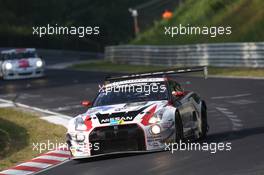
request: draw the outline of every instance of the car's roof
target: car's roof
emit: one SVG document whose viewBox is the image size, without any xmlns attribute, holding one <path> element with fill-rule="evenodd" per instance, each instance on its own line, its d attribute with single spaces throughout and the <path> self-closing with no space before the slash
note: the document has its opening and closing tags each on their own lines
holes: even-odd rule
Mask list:
<svg viewBox="0 0 264 175">
<path fill-rule="evenodd" d="M 166 78 L 162 77 L 158 77 L 156 78 L 142 78 L 132 79 L 124 80 L 120 81 L 112 82 L 106 85 L 106 86 L 110 86 L 123 85 L 127 84 L 140 83 L 155 82 L 161 82 L 166 81 Z"/>
<path fill-rule="evenodd" d="M 34 48 L 16 48 L 18 49 L 13 49 L 5 50 L 1 51 L 1 54 L 5 54 L 18 53 L 30 52 L 34 52 L 37 50 Z"/>
</svg>

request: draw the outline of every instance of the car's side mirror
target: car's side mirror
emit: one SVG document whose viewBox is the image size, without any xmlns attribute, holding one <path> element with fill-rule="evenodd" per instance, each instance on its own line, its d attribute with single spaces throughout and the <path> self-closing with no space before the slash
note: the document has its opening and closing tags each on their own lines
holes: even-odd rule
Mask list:
<svg viewBox="0 0 264 175">
<path fill-rule="evenodd" d="M 173 90 L 172 95 L 176 97 L 180 97 L 184 96 L 184 92 L 180 91 L 174 91 Z"/>
<path fill-rule="evenodd" d="M 93 103 L 87 100 L 85 100 L 81 102 L 81 105 L 85 107 L 90 107 L 92 104 Z"/>
</svg>

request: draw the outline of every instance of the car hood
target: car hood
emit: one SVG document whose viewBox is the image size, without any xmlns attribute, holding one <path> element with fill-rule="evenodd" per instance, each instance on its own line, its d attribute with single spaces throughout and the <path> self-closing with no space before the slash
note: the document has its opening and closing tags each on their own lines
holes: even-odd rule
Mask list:
<svg viewBox="0 0 264 175">
<path fill-rule="evenodd" d="M 136 102 L 132 103 L 126 103 L 111 105 L 93 107 L 87 110 L 87 112 L 79 115 L 69 121 L 68 130 L 69 134 L 71 132 L 75 132 L 75 126 L 76 128 L 75 122 L 77 118 L 81 117 L 84 122 L 85 126 L 86 124 L 87 130 L 85 131 L 91 131 L 92 128 L 99 127 L 114 125 L 119 124 L 140 123 L 147 126 L 149 117 L 154 115 L 156 112 L 161 110 L 168 106 L 168 102 L 167 100 L 163 100 L 161 101 Z"/>
<path fill-rule="evenodd" d="M 109 125 L 116 124 L 120 124 L 120 122 L 125 123 L 137 123 L 142 122 L 144 116 L 147 115 L 152 115 L 156 112 L 163 108 L 169 103 L 165 100 L 166 101 L 155 101 L 143 102 L 127 103 L 111 105 L 101 106 L 91 108 L 85 113 L 81 115 L 84 121 L 90 120 L 89 121 L 91 122 L 87 122 L 93 127 Z"/>
<path fill-rule="evenodd" d="M 157 109 L 167 104 L 167 101 L 151 101 L 147 102 L 141 102 L 127 103 L 111 105 L 101 106 L 91 108 L 85 113 L 89 115 L 102 114 L 106 114 L 119 113 L 135 111 L 140 111 L 148 108 L 148 107 L 156 105 L 156 107 Z"/>
</svg>

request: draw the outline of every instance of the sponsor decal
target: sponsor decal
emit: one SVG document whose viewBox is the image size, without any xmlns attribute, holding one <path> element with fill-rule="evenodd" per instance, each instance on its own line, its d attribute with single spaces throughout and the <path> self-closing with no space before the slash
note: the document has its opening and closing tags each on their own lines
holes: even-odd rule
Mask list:
<svg viewBox="0 0 264 175">
<path fill-rule="evenodd" d="M 135 118 L 134 117 L 130 117 L 128 116 L 126 117 L 122 117 L 108 118 L 102 119 L 101 121 L 102 125 L 104 123 L 109 123 L 113 125 L 123 124 L 125 121 L 131 121 Z"/>
<path fill-rule="evenodd" d="M 106 114 L 97 113 L 96 115 L 99 120 L 99 121 L 101 124 L 110 123 L 110 121 L 111 119 L 114 123 L 116 119 L 117 120 L 123 120 L 124 122 L 127 121 L 133 121 L 135 117 L 144 111 L 148 106 L 147 106 L 145 107 L 144 107 L 138 110 L 134 111 L 122 112 L 118 112 Z"/>
<path fill-rule="evenodd" d="M 29 67 L 29 61 L 26 59 L 22 59 L 18 61 L 20 69 L 21 68 L 25 68 Z"/>
<path fill-rule="evenodd" d="M 110 125 L 117 125 L 124 124 L 124 120 L 123 119 L 119 119 L 111 118 L 110 121 Z"/>
<path fill-rule="evenodd" d="M 149 121 L 150 119 L 154 114 L 156 110 L 157 105 L 154 106 L 146 113 L 145 114 L 142 118 L 142 119 L 141 123 L 146 126 L 149 125 Z"/>
</svg>

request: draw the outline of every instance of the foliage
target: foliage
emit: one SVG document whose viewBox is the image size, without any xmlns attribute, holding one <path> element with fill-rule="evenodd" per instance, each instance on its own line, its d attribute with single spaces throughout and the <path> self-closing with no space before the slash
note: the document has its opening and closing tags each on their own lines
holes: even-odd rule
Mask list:
<svg viewBox="0 0 264 175">
<path fill-rule="evenodd" d="M 47 0 L 43 1 L 31 0 L 0 0 L 0 47 L 36 47 L 76 49 L 91 49 L 95 51 L 102 50 L 106 44 L 116 44 L 128 41 L 133 35 L 133 24 L 132 18 L 127 9 L 148 0 L 117 0 L 113 1 L 105 0 L 100 0 L 96 1 L 92 0 L 80 0 L 76 1 L 68 0 Z M 60 36 L 50 36 L 40 39 L 35 36 L 32 36 L 32 26 L 45 26 L 48 24 L 66 26 L 100 26 L 100 37 L 89 37 L 83 38 Z"/>
<path fill-rule="evenodd" d="M 263 10 L 264 6 L 264 0 L 231 0 L 186 0 L 183 5 L 178 8 L 174 10 L 174 16 L 171 20 L 167 21 L 163 20 L 158 22 L 152 27 L 148 30 L 140 34 L 136 39 L 132 41 L 133 44 L 164 45 L 169 44 L 173 45 L 178 44 L 211 43 L 218 42 L 245 42 L 264 41 L 264 35 L 263 31 L 264 25 L 264 18 L 263 20 L 264 12 Z M 167 35 L 164 35 L 164 26 L 179 26 L 179 24 L 185 25 L 196 26 L 209 26 L 221 26 L 225 27 L 230 26 L 232 27 L 232 35 L 220 35 L 214 38 L 209 36 L 199 35 L 185 35 L 179 36 L 172 38 Z"/>
</svg>

